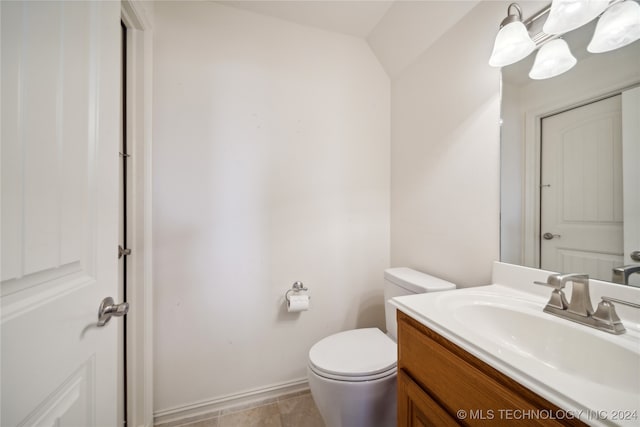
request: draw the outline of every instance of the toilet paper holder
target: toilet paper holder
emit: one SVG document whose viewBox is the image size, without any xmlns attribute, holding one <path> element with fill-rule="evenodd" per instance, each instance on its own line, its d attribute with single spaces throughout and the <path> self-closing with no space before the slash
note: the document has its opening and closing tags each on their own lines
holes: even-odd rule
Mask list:
<svg viewBox="0 0 640 427">
<path fill-rule="evenodd" d="M 292 288 L 286 291 L 285 296 L 285 298 L 288 302 L 290 297 L 289 294 L 292 292 L 296 293 L 296 294 L 300 292 L 305 292 L 309 290 L 309 289 L 305 287 L 303 283 L 299 281 L 297 281 L 293 283 Z"/>
</svg>

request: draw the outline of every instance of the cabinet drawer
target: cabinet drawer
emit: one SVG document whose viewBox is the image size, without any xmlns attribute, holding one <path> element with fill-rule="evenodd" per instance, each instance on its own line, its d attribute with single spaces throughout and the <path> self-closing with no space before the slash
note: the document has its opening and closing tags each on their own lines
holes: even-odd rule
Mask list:
<svg viewBox="0 0 640 427">
<path fill-rule="evenodd" d="M 458 422 L 453 418 L 434 401 L 403 371 L 399 369 L 398 374 L 398 426 L 404 427 L 408 426 L 413 427 L 459 427 Z"/>
<path fill-rule="evenodd" d="M 585 425 L 577 419 L 554 419 L 563 417 L 560 409 L 424 326 L 402 313 L 398 311 L 398 333 L 399 351 L 398 370 L 403 370 L 450 415 L 455 418 L 458 411 L 465 410 L 466 418 L 459 421 L 466 425 L 477 425 L 490 421 L 492 425 L 512 425 L 518 421 L 529 426 L 580 425 Z"/>
</svg>

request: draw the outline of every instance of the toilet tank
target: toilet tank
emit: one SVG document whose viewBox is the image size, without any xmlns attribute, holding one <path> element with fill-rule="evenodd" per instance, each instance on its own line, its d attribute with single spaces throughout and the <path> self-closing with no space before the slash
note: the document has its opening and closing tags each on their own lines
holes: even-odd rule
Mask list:
<svg viewBox="0 0 640 427">
<path fill-rule="evenodd" d="M 385 310 L 387 335 L 397 342 L 397 329 L 396 308 L 389 303 L 390 299 L 397 296 L 441 291 L 455 289 L 456 285 L 452 283 L 424 273 L 405 267 L 389 268 L 384 271 L 384 288 Z"/>
</svg>

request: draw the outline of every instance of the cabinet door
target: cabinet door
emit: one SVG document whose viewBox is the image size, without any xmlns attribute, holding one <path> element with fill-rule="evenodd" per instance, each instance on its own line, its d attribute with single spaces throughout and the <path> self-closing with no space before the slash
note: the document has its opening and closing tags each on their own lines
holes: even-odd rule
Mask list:
<svg viewBox="0 0 640 427">
<path fill-rule="evenodd" d="M 403 371 L 399 369 L 398 374 L 398 427 L 456 427 L 460 425 L 451 417 L 423 390 Z"/>
</svg>

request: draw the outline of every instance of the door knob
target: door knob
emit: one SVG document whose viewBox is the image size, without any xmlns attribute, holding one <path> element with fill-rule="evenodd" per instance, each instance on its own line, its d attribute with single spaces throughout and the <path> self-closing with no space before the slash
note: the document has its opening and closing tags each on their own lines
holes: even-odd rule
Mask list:
<svg viewBox="0 0 640 427">
<path fill-rule="evenodd" d="M 562 236 L 558 234 L 551 234 L 553 233 L 545 232 L 542 237 L 546 240 L 551 240 L 556 237 L 560 238 Z"/>
<path fill-rule="evenodd" d="M 126 301 L 120 304 L 115 304 L 112 296 L 104 298 L 99 307 L 99 311 L 98 315 L 99 319 L 97 325 L 101 327 L 108 323 L 112 316 L 120 317 L 126 315 L 129 309 L 129 305 Z"/>
<path fill-rule="evenodd" d="M 633 261 L 640 262 L 640 251 L 633 251 L 630 253 L 630 257 Z"/>
</svg>

